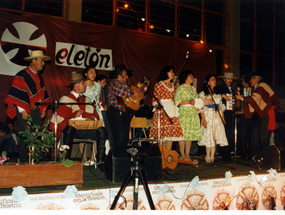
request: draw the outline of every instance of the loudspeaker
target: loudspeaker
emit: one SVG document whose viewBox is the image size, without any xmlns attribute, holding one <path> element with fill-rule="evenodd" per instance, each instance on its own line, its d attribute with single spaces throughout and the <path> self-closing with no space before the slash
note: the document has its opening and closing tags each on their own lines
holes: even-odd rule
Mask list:
<svg viewBox="0 0 285 215">
<path fill-rule="evenodd" d="M 106 179 L 115 183 L 119 182 L 123 182 L 125 178 L 129 173 L 131 168 L 131 154 L 130 156 L 126 150 L 133 147 L 112 147 L 105 161 L 105 173 Z M 145 176 L 147 181 L 162 181 L 162 159 L 159 147 L 157 146 L 146 145 L 142 146 L 135 147 L 138 151 L 138 155 L 142 170 Z"/>
<path fill-rule="evenodd" d="M 253 159 L 259 169 L 263 169 L 267 170 L 271 168 L 275 169 L 278 171 L 282 170 L 281 169 L 281 155 L 280 150 L 275 146 L 277 145 L 273 144 L 272 145 L 268 147 L 263 151 L 253 157 Z"/>
</svg>

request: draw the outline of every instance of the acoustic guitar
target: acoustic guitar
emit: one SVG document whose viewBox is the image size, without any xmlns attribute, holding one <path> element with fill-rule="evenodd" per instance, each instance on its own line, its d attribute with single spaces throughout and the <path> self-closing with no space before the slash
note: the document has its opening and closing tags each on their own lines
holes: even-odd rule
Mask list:
<svg viewBox="0 0 285 215">
<path fill-rule="evenodd" d="M 144 97 L 142 92 L 141 92 L 143 89 L 148 83 L 149 79 L 145 76 L 142 81 L 137 84 L 137 86 L 131 86 L 130 89 L 138 92 L 139 93 L 139 97 L 134 96 L 126 97 L 121 97 L 117 96 L 117 100 L 120 105 L 128 112 L 131 114 L 132 114 L 136 111 L 139 110 L 140 106 L 140 102 Z"/>
<path fill-rule="evenodd" d="M 178 161 L 178 153 L 174 150 L 169 151 L 167 148 L 162 145 L 159 145 L 160 151 L 161 151 L 162 161 L 162 169 L 168 168 L 167 167 L 171 169 L 175 169 L 177 165 Z"/>
</svg>

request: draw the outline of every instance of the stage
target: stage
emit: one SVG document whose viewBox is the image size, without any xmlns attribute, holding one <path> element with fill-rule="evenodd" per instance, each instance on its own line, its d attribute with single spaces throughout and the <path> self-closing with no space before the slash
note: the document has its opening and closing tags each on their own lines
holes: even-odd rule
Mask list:
<svg viewBox="0 0 285 215">
<path fill-rule="evenodd" d="M 267 206 L 265 195 L 269 193 L 273 195 L 276 200 L 276 206 L 278 210 L 282 210 L 284 206 L 285 196 L 285 171 L 277 171 L 276 175 L 266 169 L 260 171 L 254 162 L 248 159 L 238 159 L 227 162 L 223 162 L 220 158 L 217 165 L 205 163 L 203 156 L 191 157 L 200 161 L 200 167 L 195 167 L 185 164 L 178 164 L 175 169 L 163 171 L 162 181 L 148 181 L 150 192 L 156 209 L 172 210 L 193 209 L 213 210 L 218 208 L 223 201 L 228 201 L 228 208 L 231 210 L 243 209 L 242 200 L 246 199 L 246 195 L 250 195 L 254 200 L 257 206 L 257 210 L 264 210 Z M 84 183 L 82 187 L 78 186 L 70 194 L 64 192 L 68 186 L 26 187 L 27 197 L 21 202 L 17 202 L 13 200 L 12 196 L 13 188 L 0 189 L 0 209 L 73 209 L 77 210 L 96 209 L 105 210 L 109 209 L 122 183 L 113 183 L 107 180 L 104 173 L 92 167 L 87 167 L 83 166 L 83 179 Z M 124 198 L 120 198 L 118 202 L 120 209 L 128 209 L 132 208 L 133 187 L 133 180 L 131 180 L 123 194 Z M 138 209 L 143 210 L 149 210 L 150 208 L 142 185 L 140 185 L 139 196 Z M 75 190 L 77 195 L 73 197 Z"/>
</svg>

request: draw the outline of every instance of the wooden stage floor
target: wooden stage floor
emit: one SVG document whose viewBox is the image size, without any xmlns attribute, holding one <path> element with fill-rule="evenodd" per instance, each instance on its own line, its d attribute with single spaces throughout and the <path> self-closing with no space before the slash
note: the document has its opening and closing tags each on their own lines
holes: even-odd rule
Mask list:
<svg viewBox="0 0 285 215">
<path fill-rule="evenodd" d="M 199 180 L 204 180 L 216 178 L 225 178 L 225 172 L 229 171 L 232 173 L 233 177 L 237 176 L 248 175 L 249 171 L 253 171 L 257 174 L 262 174 L 266 173 L 268 169 L 259 170 L 253 160 L 245 159 L 238 159 L 225 162 L 218 158 L 218 165 L 214 167 L 214 164 L 207 164 L 204 159 L 204 156 L 191 156 L 192 159 L 196 159 L 200 161 L 200 167 L 194 167 L 190 165 L 184 164 L 178 164 L 176 168 L 171 170 L 163 171 L 163 181 L 148 181 L 148 184 L 164 184 L 176 182 L 190 182 L 195 176 L 199 176 Z M 121 187 L 122 183 L 113 183 L 107 180 L 106 179 L 105 174 L 98 169 L 94 169 L 94 166 L 88 167 L 84 166 L 83 175 L 84 184 L 80 187 L 77 187 L 78 190 L 89 190 L 105 188 L 117 187 Z M 63 192 L 67 186 L 57 186 L 35 187 L 27 187 L 26 191 L 30 194 L 48 193 Z M 11 196 L 13 189 L 11 188 L 0 189 L 0 196 Z M 129 184 L 129 187 L 133 185 L 132 180 Z"/>
</svg>

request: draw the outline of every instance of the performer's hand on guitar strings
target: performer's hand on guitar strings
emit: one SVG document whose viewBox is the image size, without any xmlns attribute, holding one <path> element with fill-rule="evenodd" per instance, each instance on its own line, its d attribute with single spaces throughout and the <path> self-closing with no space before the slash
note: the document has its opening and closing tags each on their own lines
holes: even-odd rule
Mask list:
<svg viewBox="0 0 285 215">
<path fill-rule="evenodd" d="M 134 92 L 134 96 L 139 98 L 140 96 L 139 92 L 135 91 Z"/>
</svg>

